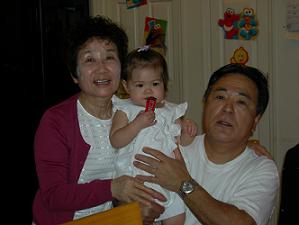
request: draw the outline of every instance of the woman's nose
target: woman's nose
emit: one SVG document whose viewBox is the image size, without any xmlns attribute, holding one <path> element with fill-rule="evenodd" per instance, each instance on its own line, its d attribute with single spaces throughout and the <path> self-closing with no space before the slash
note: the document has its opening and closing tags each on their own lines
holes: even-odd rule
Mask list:
<svg viewBox="0 0 299 225">
<path fill-rule="evenodd" d="M 96 64 L 96 66 L 97 70 L 102 71 L 102 70 L 106 70 L 107 69 L 106 65 L 106 61 L 104 60 L 98 60 Z"/>
</svg>

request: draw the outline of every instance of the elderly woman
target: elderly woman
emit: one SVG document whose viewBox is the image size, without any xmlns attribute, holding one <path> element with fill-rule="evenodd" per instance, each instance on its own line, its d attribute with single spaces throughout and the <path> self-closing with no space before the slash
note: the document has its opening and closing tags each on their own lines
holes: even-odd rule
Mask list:
<svg viewBox="0 0 299 225">
<path fill-rule="evenodd" d="M 164 208 L 154 203 L 154 199 L 165 200 L 163 196 L 146 187 L 134 177 L 124 176 L 113 179 L 114 170 L 115 151 L 109 141 L 109 132 L 111 124 L 111 119 L 115 111 L 113 104 L 113 95 L 118 89 L 123 62 L 127 53 L 128 39 L 126 33 L 117 25 L 107 18 L 101 17 L 94 17 L 83 21 L 70 31 L 69 35 L 68 64 L 73 80 L 80 87 L 80 92 L 59 104 L 52 107 L 45 112 L 37 129 L 34 144 L 36 169 L 39 182 L 39 188 L 36 194 L 33 205 L 33 224 L 50 225 L 55 225 L 90 215 L 111 208 L 113 199 L 126 202 L 137 201 L 141 203 L 143 210 L 144 224 L 151 224 L 163 212 Z"/>
</svg>

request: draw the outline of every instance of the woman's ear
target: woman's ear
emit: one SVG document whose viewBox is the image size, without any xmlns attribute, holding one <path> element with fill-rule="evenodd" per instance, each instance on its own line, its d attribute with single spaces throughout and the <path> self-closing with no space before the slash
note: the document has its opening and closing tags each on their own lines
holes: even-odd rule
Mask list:
<svg viewBox="0 0 299 225">
<path fill-rule="evenodd" d="M 78 81 L 78 77 L 77 79 L 74 75 L 73 77 L 73 74 L 71 74 L 72 79 L 75 84 L 76 84 L 80 83 Z"/>
</svg>

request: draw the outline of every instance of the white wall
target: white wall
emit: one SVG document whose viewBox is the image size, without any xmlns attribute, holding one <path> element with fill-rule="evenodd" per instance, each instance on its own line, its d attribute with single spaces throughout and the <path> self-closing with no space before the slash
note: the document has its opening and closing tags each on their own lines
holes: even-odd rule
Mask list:
<svg viewBox="0 0 299 225">
<path fill-rule="evenodd" d="M 270 104 L 268 110 L 268 115 L 269 123 L 267 128 L 269 133 L 270 141 L 262 142 L 272 154 L 280 172 L 282 168 L 284 157 L 287 150 L 299 142 L 299 40 L 290 40 L 286 38 L 286 26 L 287 4 L 288 0 L 264 0 L 258 4 L 259 8 L 258 20 L 264 23 L 259 26 L 263 33 L 263 40 L 268 35 L 264 32 L 269 32 L 267 39 L 262 42 L 268 45 L 267 49 L 263 49 L 262 45 L 258 44 L 258 51 L 266 51 L 266 56 L 261 56 L 268 58 L 257 59 L 258 67 L 265 67 L 269 76 L 270 84 Z M 201 111 L 202 107 L 201 100 L 204 89 L 207 83 L 207 79 L 211 73 L 215 64 L 220 59 L 215 59 L 212 52 L 221 47 L 217 42 L 220 42 L 213 35 L 213 28 L 210 23 L 214 16 L 210 12 L 218 6 L 215 0 L 208 1 L 189 0 L 181 2 L 182 10 L 182 34 L 183 70 L 184 96 L 189 103 L 191 108 L 188 112 L 188 116 L 201 124 Z M 278 210 L 277 208 L 270 224 L 275 224 L 278 216 Z M 268 13 L 265 15 L 261 14 L 261 7 L 263 12 Z M 279 197 L 276 205 L 279 206 Z M 207 44 L 211 47 L 206 48 Z M 264 66 L 264 62 L 268 64 Z"/>
<path fill-rule="evenodd" d="M 286 151 L 287 150 L 299 142 L 299 40 L 289 40 L 286 36 L 286 5 L 289 0 L 273 0 L 273 7 L 273 66 L 275 89 L 273 96 L 275 118 L 274 122 L 275 126 L 275 148 L 276 158 L 283 158 Z M 280 168 L 282 165 L 282 161 L 277 160 Z"/>
<path fill-rule="evenodd" d="M 268 72 L 270 77 L 271 107 L 270 117 L 271 121 L 269 126 L 272 138 L 271 143 L 266 146 L 270 150 L 281 169 L 284 155 L 287 149 L 299 142 L 299 40 L 290 40 L 286 38 L 285 32 L 287 5 L 288 0 L 268 0 L 267 5 L 269 12 L 266 18 L 259 18 L 269 24 L 261 24 L 260 29 L 267 29 L 269 33 L 269 40 L 265 40 L 269 42 L 268 59 L 270 67 Z M 183 76 L 184 98 L 188 100 L 191 108 L 187 115 L 201 124 L 201 111 L 202 107 L 201 100 L 207 80 L 213 69 L 213 61 L 218 60 L 211 57 L 213 49 L 218 47 L 211 36 L 211 27 L 209 23 L 213 15 L 209 14 L 213 5 L 213 1 L 207 1 L 190 0 L 186 1 L 181 1 L 182 27 Z M 205 41 L 210 38 L 212 41 L 210 51 L 205 49 Z M 262 62 L 264 59 L 257 59 Z M 263 16 L 260 12 L 259 17 Z"/>
</svg>

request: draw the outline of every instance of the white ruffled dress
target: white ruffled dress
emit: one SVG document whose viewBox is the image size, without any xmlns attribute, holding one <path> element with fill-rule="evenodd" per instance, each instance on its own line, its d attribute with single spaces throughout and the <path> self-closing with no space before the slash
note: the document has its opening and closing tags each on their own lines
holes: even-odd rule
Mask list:
<svg viewBox="0 0 299 225">
<path fill-rule="evenodd" d="M 127 175 L 134 176 L 138 174 L 148 175 L 148 173 L 133 166 L 134 157 L 136 153 L 143 154 L 142 150 L 144 146 L 163 151 L 164 154 L 173 157 L 173 150 L 177 147 L 176 142 L 176 137 L 181 135 L 181 126 L 174 122 L 179 118 L 184 115 L 187 109 L 187 103 L 176 104 L 166 101 L 164 107 L 155 109 L 156 124 L 152 126 L 143 129 L 140 132 L 130 144 L 125 147 L 118 150 L 116 164 L 116 176 Z M 123 111 L 127 116 L 130 123 L 137 115 L 140 111 L 144 110 L 144 107 L 134 105 L 130 99 L 123 99 L 115 98 L 113 103 L 117 110 Z M 168 206 L 173 201 L 168 191 L 155 184 L 147 183 L 146 185 L 160 192 L 168 198 L 167 202 L 161 203 L 165 206 Z"/>
</svg>

